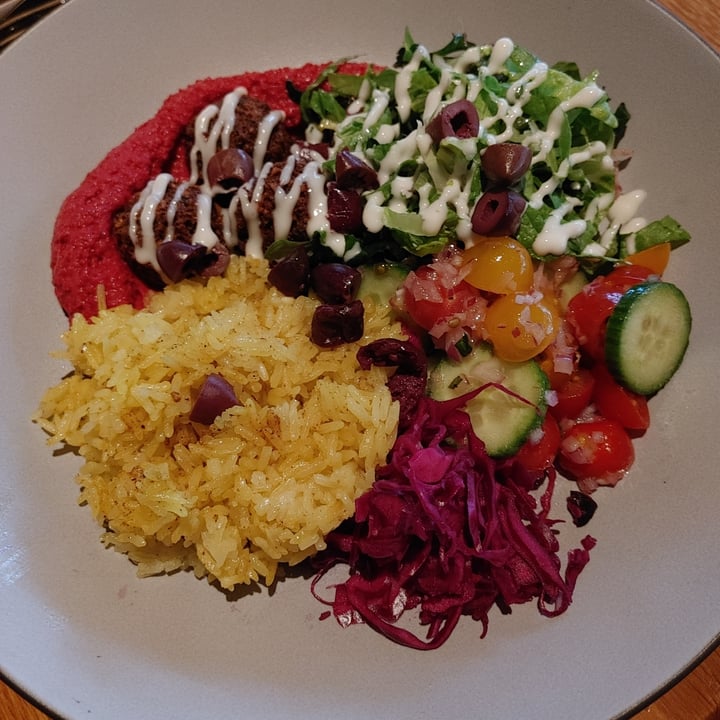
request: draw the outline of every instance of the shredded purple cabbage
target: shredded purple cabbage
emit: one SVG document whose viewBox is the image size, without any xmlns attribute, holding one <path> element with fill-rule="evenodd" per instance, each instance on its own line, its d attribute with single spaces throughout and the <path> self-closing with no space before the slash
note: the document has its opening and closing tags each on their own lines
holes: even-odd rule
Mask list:
<svg viewBox="0 0 720 720">
<path fill-rule="evenodd" d="M 313 582 L 313 593 L 329 606 L 340 625 L 364 622 L 397 643 L 416 649 L 435 649 L 447 640 L 463 614 L 482 623 L 482 638 L 488 631 L 488 613 L 495 604 L 504 613 L 510 613 L 512 605 L 536 599 L 541 615 L 556 616 L 569 607 L 577 577 L 587 562 L 595 540 L 587 535 L 578 549 L 570 550 L 563 577 L 554 520 L 548 517 L 555 479 L 551 474 L 539 498 L 532 495 L 537 480 L 513 460 L 496 461 L 489 457 L 462 408 L 466 396 L 440 403 L 424 395 L 416 399 L 413 415 L 406 429 L 399 434 L 387 464 L 377 469 L 375 485 L 357 500 L 355 516 L 328 536 L 328 549 L 318 559 L 322 564 Z M 323 601 L 317 588 L 328 570 L 339 563 L 349 566 L 348 580 L 332 586 L 335 598 Z M 409 610 L 417 610 L 420 625 L 426 627 L 425 638 L 397 624 Z"/>
</svg>

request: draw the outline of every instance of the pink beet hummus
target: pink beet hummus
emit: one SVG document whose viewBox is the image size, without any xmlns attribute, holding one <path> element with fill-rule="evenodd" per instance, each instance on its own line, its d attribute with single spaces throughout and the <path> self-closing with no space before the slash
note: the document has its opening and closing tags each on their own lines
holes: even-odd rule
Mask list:
<svg viewBox="0 0 720 720">
<path fill-rule="evenodd" d="M 304 88 L 316 78 L 323 66 L 307 64 L 297 68 L 284 68 L 261 72 L 252 72 L 228 77 L 200 80 L 167 98 L 155 116 L 140 126 L 123 142 L 111 151 L 64 202 L 57 217 L 52 240 L 51 259 L 52 278 L 57 299 L 67 316 L 79 313 L 90 319 L 98 312 L 98 287 L 102 288 L 107 308 L 127 303 L 141 309 L 150 289 L 135 275 L 120 255 L 112 231 L 112 216 L 155 175 L 164 170 L 169 171 L 179 178 L 188 177 L 187 159 L 176 156 L 177 141 L 183 130 L 201 110 L 238 86 L 244 86 L 251 95 L 286 113 L 287 126 L 297 126 L 301 120 L 299 107 L 287 97 L 286 82 L 291 81 L 296 87 Z"/>
</svg>

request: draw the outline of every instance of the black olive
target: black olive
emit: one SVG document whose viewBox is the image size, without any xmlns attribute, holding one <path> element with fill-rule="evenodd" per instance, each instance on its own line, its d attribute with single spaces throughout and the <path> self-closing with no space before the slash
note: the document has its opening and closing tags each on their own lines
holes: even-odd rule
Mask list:
<svg viewBox="0 0 720 720">
<path fill-rule="evenodd" d="M 364 333 L 364 308 L 361 300 L 355 300 L 347 304 L 322 304 L 317 307 L 312 318 L 311 329 L 311 339 L 318 346 L 328 348 L 350 342 L 354 342 L 362 338 Z"/>
<path fill-rule="evenodd" d="M 221 376 L 213 373 L 208 376 L 201 387 L 190 414 L 191 421 L 206 425 L 211 425 L 219 415 L 229 408 L 239 404 L 233 388 L 228 381 Z"/>
<path fill-rule="evenodd" d="M 244 184 L 254 176 L 254 166 L 252 157 L 246 152 L 239 148 L 229 148 L 218 151 L 209 159 L 206 171 L 208 184 L 212 188 L 221 188 L 226 191 L 231 191 L 235 190 Z"/>
<path fill-rule="evenodd" d="M 194 244 L 179 240 L 169 240 L 158 244 L 156 252 L 158 263 L 165 276 L 172 282 L 177 282 L 194 274 L 198 262 L 206 256 L 207 247 L 201 244 Z"/>
<path fill-rule="evenodd" d="M 268 281 L 283 294 L 290 297 L 298 297 L 306 293 L 309 285 L 310 269 L 309 257 L 304 246 L 300 246 L 280 260 L 269 270 Z"/>
<path fill-rule="evenodd" d="M 345 234 L 359 231 L 362 227 L 362 200 L 357 191 L 349 189 L 342 189 L 336 183 L 330 182 L 327 185 L 327 198 L 328 218 L 331 228 L 337 232 Z"/>
<path fill-rule="evenodd" d="M 448 137 L 454 137 L 465 139 L 477 137 L 479 133 L 479 118 L 477 110 L 470 101 L 463 99 L 451 103 L 440 110 L 427 125 L 426 131 L 437 145 L 442 139 Z"/>
<path fill-rule="evenodd" d="M 526 173 L 530 167 L 532 159 L 532 152 L 528 147 L 515 143 L 498 143 L 487 147 L 481 156 L 481 166 L 487 177 L 491 182 L 500 185 L 512 185 L 518 182 Z"/>
<path fill-rule="evenodd" d="M 479 199 L 472 214 L 471 221 L 472 231 L 480 235 L 493 236 L 513 236 L 517 233 L 526 205 L 525 199 L 519 194 L 510 190 L 486 191 Z"/>
<path fill-rule="evenodd" d="M 358 270 L 342 263 L 323 263 L 315 267 L 311 273 L 311 283 L 313 288 L 322 301 L 329 304 L 347 304 L 355 298 L 361 282 L 362 276 Z"/>
<path fill-rule="evenodd" d="M 377 188 L 379 184 L 378 176 L 375 170 L 363 160 L 352 154 L 349 150 L 344 149 L 337 153 L 335 161 L 335 171 L 337 186 L 342 189 L 353 189 L 363 191 Z"/>
<path fill-rule="evenodd" d="M 202 277 L 220 276 L 224 274 L 230 262 L 230 253 L 227 247 L 222 243 L 216 243 L 205 256 L 202 260 L 202 266 L 199 270 L 198 274 Z"/>
<path fill-rule="evenodd" d="M 597 508 L 597 504 L 594 499 L 588 495 L 578 491 L 570 491 L 567 501 L 567 508 L 571 516 L 576 527 L 581 527 L 587 524 L 592 518 Z"/>
</svg>

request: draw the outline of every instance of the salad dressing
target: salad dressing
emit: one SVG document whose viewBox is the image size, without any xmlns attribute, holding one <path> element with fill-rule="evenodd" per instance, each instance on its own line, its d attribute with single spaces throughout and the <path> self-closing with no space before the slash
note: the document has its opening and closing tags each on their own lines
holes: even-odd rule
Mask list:
<svg viewBox="0 0 720 720">
<path fill-rule="evenodd" d="M 412 105 L 410 94 L 410 86 L 413 73 L 418 70 L 423 59 L 429 58 L 429 54 L 426 48 L 420 45 L 416 50 L 411 60 L 398 72 L 395 83 L 394 91 L 398 114 L 401 121 L 405 122 L 409 117 Z"/>
<path fill-rule="evenodd" d="M 508 61 L 515 47 L 514 42 L 509 38 L 504 37 L 497 40 L 492 49 L 486 68 L 486 74 L 493 75 L 497 74 L 503 70 L 506 62 Z"/>
<path fill-rule="evenodd" d="M 571 110 L 581 108 L 590 109 L 604 97 L 604 91 L 594 83 L 584 87 L 569 99 L 561 102 L 551 113 L 546 130 L 537 132 L 535 136 L 530 140 L 530 144 L 539 146 L 539 151 L 534 155 L 533 162 L 543 161 L 547 159 L 548 154 L 561 134 L 567 115 Z"/>
<path fill-rule="evenodd" d="M 276 125 L 285 119 L 285 114 L 280 111 L 271 111 L 260 122 L 253 150 L 253 164 L 257 173 L 263 166 L 267 152 L 267 148 L 270 137 Z"/>
<path fill-rule="evenodd" d="M 596 238 L 583 240 L 575 254 L 599 258 L 616 249 L 619 235 L 630 247 L 634 234 L 648 224 L 637 212 L 646 194 L 639 189 L 616 198 L 614 191 L 596 192 L 583 201 L 583 194 L 593 181 L 584 174 L 606 174 L 605 185 L 611 184 L 614 171 L 612 142 L 589 136 L 587 144 L 561 149 L 562 144 L 570 145 L 570 125 L 580 110 L 592 112 L 593 121 L 603 122 L 609 112 L 605 91 L 592 79 L 577 81 L 517 48 L 510 38 L 501 38 L 492 45 L 466 47 L 453 58 L 432 54 L 422 45 L 415 46 L 406 64 L 397 71 L 391 88 L 377 86 L 370 76 L 363 78 L 356 96 L 348 102 L 345 119 L 336 125 L 334 153 L 345 147 L 376 169 L 380 188 L 364 192 L 363 225 L 373 235 L 389 228 L 432 242 L 440 236 L 473 244 L 471 218 L 478 196 L 484 189 L 479 181 L 479 161 L 486 146 L 514 141 L 531 149 L 531 167 L 538 177 L 525 193 L 528 213 L 537 213 L 527 245 L 539 257 L 564 255 L 591 228 L 597 228 Z M 319 234 L 323 243 L 339 257 L 348 257 L 345 236 L 330 229 L 323 160 L 319 155 L 295 174 L 296 156 L 288 158 L 274 196 L 273 222 L 275 240 L 287 238 L 295 208 L 304 190 L 308 204 L 308 237 Z M 269 169 L 265 159 L 269 138 L 285 113 L 272 110 L 260 123 L 253 151 L 256 180 L 238 189 L 222 212 L 222 241 L 230 248 L 238 245 L 237 211 L 242 212 L 247 230 L 246 254 L 261 257 L 264 251 L 257 211 Z M 228 147 L 236 106 L 247 91 L 237 87 L 217 105 L 208 105 L 196 118 L 190 182 L 202 181 L 202 169 L 218 150 Z M 133 213 L 131 232 L 138 262 L 158 266 L 151 231 L 155 210 L 171 179 L 161 175 L 144 190 Z M 474 139 L 444 138 L 438 146 L 425 128 L 443 107 L 458 100 L 470 100 L 479 110 L 479 131 Z M 194 240 L 210 248 L 219 240 L 210 226 L 212 193 L 201 185 L 197 206 L 198 220 Z M 419 108 L 414 80 L 427 64 L 438 70 L 434 86 L 427 90 Z M 544 117 L 532 103 L 543 90 L 548 82 L 559 99 Z M 174 215 L 181 189 L 168 208 L 168 238 L 172 235 Z M 319 141 L 322 124 L 307 126 L 307 142 Z"/>
<path fill-rule="evenodd" d="M 364 79 L 360 87 L 357 98 L 352 102 L 350 104 L 347 109 L 348 114 L 352 115 L 361 111 L 372 91 L 372 87 L 370 83 L 367 79 Z"/>
<path fill-rule="evenodd" d="M 395 213 L 409 213 L 410 203 L 415 196 L 421 232 L 428 236 L 438 233 L 438 217 L 443 224 L 453 211 L 457 217 L 456 235 L 461 240 L 472 242 L 470 231 L 472 155 L 482 150 L 482 143 L 520 142 L 533 150 L 532 165 L 546 164 L 566 127 L 568 114 L 577 109 L 590 109 L 607 98 L 605 92 L 593 81 L 588 81 L 554 108 L 544 126 L 525 114 L 525 107 L 533 99 L 533 92 L 547 81 L 551 68 L 545 63 L 537 59 L 510 84 L 504 96 L 495 97 L 495 111 L 480 118 L 479 145 L 469 154 L 466 172 L 440 173 L 433 149 L 422 126 L 411 130 L 400 139 L 388 138 L 387 124 L 375 129 L 386 110 L 390 99 L 385 91 L 363 92 L 366 103 L 359 97 L 352 104 L 352 112 L 338 127 L 339 136 L 362 116 L 363 137 L 369 135 L 376 142 L 390 146 L 378 164 L 378 177 L 389 197 L 379 190 L 367 195 L 363 220 L 369 232 L 378 232 L 389 224 L 386 209 Z M 428 91 L 420 116 L 424 125 L 444 106 L 461 98 L 476 101 L 488 77 L 502 73 L 516 46 L 509 38 L 500 38 L 491 48 L 469 47 L 453 61 L 432 57 L 440 69 L 440 78 L 436 86 Z M 593 140 L 581 149 L 574 149 L 532 193 L 528 202 L 533 209 L 539 210 L 559 188 L 574 168 L 594 160 L 605 170 L 611 173 L 613 166 L 610 148 L 601 140 Z M 565 217 L 576 205 L 572 202 L 552 211 L 539 232 L 540 238 L 533 246 L 534 251 L 541 255 L 567 253 L 569 240 L 583 234 L 591 217 L 576 220 L 562 228 Z M 400 69 L 394 82 L 395 108 L 402 122 L 408 120 L 411 104 L 411 81 L 423 62 L 432 58 L 426 48 L 418 46 L 407 65 Z M 398 176 L 398 168 L 411 161 L 424 164 L 435 183 L 435 187 L 413 186 L 411 179 Z M 364 139 L 360 137 L 354 151 L 365 159 Z M 610 206 L 596 202 L 592 213 L 604 212 Z M 530 129 L 523 134 L 518 129 L 522 119 Z M 471 72 L 477 66 L 477 75 Z M 431 202 L 430 194 L 437 196 Z"/>
<path fill-rule="evenodd" d="M 219 243 L 219 239 L 211 228 L 212 206 L 212 197 L 205 193 L 198 193 L 197 198 L 197 217 L 196 228 L 192 238 L 192 243 L 204 246 L 209 249 Z"/>
<path fill-rule="evenodd" d="M 130 217 L 129 234 L 135 249 L 135 259 L 142 264 L 150 264 L 156 271 L 160 271 L 156 253 L 156 242 L 153 228 L 157 207 L 164 197 L 168 186 L 172 180 L 172 176 L 168 173 L 162 173 L 155 178 L 149 181 L 131 210 Z M 138 224 L 142 236 L 138 235 Z"/>
<path fill-rule="evenodd" d="M 240 205 L 247 226 L 248 236 L 245 249 L 245 254 L 250 257 L 259 258 L 263 256 L 263 242 L 259 222 L 258 208 L 263 191 L 267 175 L 271 167 L 269 162 L 263 168 L 252 189 L 242 185 L 231 202 L 231 207 L 233 211 Z"/>
<path fill-rule="evenodd" d="M 173 196 L 169 203 L 166 216 L 167 216 L 167 231 L 164 240 L 169 240 L 173 238 L 174 232 L 174 223 L 178 205 L 183 194 L 190 184 L 189 182 L 182 182 L 184 183 L 179 183 Z"/>
<path fill-rule="evenodd" d="M 535 253 L 540 256 L 551 255 L 560 255 L 565 254 L 569 239 L 577 237 L 586 231 L 587 224 L 585 220 L 579 219 L 564 222 L 565 217 L 573 207 L 573 203 L 569 200 L 551 212 L 541 231 L 534 241 L 532 248 Z"/>
<path fill-rule="evenodd" d="M 372 101 L 370 112 L 368 112 L 363 123 L 363 130 L 368 130 L 377 124 L 389 104 L 389 93 L 379 90 L 374 90 L 372 96 L 373 103 Z"/>
<path fill-rule="evenodd" d="M 197 117 L 195 123 L 195 141 L 190 154 L 191 170 L 191 182 L 198 182 L 202 169 L 206 167 L 209 160 L 219 149 L 227 149 L 229 145 L 230 135 L 233 128 L 236 108 L 241 98 L 248 94 L 244 88 L 238 88 L 225 96 L 220 107 L 213 104 L 206 107 Z"/>
<path fill-rule="evenodd" d="M 645 199 L 647 194 L 644 190 L 634 190 L 618 196 L 608 207 L 607 219 L 609 224 L 602 234 L 598 242 L 592 243 L 585 248 L 585 254 L 591 256 L 602 257 L 606 255 L 619 233 L 630 236 L 627 239 L 629 253 L 634 252 L 634 234 L 646 226 L 647 222 L 644 218 L 637 216 L 640 206 Z"/>
</svg>

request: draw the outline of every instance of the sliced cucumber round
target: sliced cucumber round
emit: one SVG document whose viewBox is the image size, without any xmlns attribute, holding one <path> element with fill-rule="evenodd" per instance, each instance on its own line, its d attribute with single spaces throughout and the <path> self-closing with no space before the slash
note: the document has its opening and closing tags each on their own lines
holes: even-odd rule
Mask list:
<svg viewBox="0 0 720 720">
<path fill-rule="evenodd" d="M 362 279 L 358 294 L 359 299 L 372 298 L 377 305 L 387 305 L 403 283 L 409 272 L 408 268 L 400 264 L 388 262 L 362 268 Z"/>
<path fill-rule="evenodd" d="M 617 380 L 630 390 L 645 395 L 652 395 L 665 386 L 681 364 L 688 346 L 691 328 L 691 312 L 687 299 L 680 289 L 671 283 L 662 281 L 642 283 L 631 288 L 623 295 L 611 314 L 607 324 L 605 352 L 608 367 Z"/>
<path fill-rule="evenodd" d="M 466 408 L 476 434 L 484 442 L 489 455 L 495 457 L 506 457 L 517 451 L 531 432 L 541 424 L 547 407 L 546 394 L 549 386 L 547 377 L 536 362 L 508 363 L 494 356 L 489 346 L 479 345 L 458 363 L 446 357 L 436 365 L 430 374 L 428 385 L 429 395 L 438 400 L 445 400 L 460 396 L 488 383 L 492 383 L 468 402 Z"/>
</svg>

